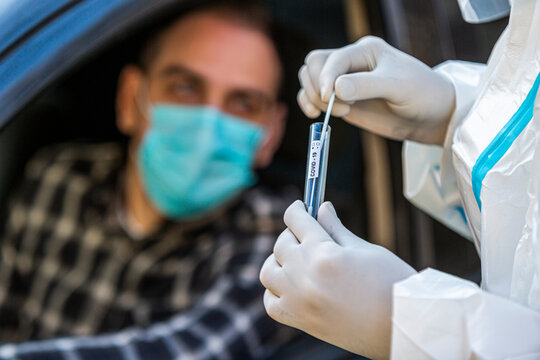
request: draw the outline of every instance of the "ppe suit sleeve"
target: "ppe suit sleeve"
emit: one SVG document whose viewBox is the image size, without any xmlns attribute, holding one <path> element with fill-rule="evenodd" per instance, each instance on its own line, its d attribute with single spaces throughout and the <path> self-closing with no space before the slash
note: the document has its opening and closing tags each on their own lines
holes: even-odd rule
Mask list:
<svg viewBox="0 0 540 360">
<path fill-rule="evenodd" d="M 540 355 L 540 313 L 501 297 L 483 291 L 473 283 L 432 269 L 428 269 L 394 285 L 393 296 L 392 359 L 538 359 Z"/>
<path fill-rule="evenodd" d="M 456 100 L 455 109 L 449 123 L 443 148 L 437 146 L 420 144 L 412 141 L 405 141 L 403 148 L 404 196 L 416 206 L 451 229 L 468 239 L 472 239 L 460 198 L 456 180 L 452 165 L 451 150 L 455 131 L 460 125 L 475 101 L 485 67 L 486 65 L 459 61 L 448 61 L 438 66 L 435 70 L 452 80 L 456 93 Z"/>
</svg>

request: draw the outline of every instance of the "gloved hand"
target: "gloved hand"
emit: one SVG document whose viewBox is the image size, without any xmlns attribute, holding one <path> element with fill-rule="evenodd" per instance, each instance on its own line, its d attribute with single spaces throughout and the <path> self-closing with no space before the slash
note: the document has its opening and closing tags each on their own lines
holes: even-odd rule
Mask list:
<svg viewBox="0 0 540 360">
<path fill-rule="evenodd" d="M 344 227 L 338 218 L 331 203 L 327 202 L 320 207 L 318 221 L 308 215 L 302 202 L 297 200 L 285 212 L 284 220 L 288 228 L 279 237 L 274 248 L 274 252 L 266 261 L 261 271 L 260 280 L 267 289 L 264 295 L 264 305 L 269 316 L 280 322 L 300 329 L 320 339 L 353 352 L 372 358 L 388 358 L 390 349 L 392 289 L 393 284 L 414 274 L 415 270 L 385 248 L 371 244 L 357 237 Z"/>
<path fill-rule="evenodd" d="M 415 58 L 392 47 L 383 40 L 372 36 L 366 36 L 355 43 L 336 50 L 314 50 L 306 58 L 305 65 L 299 70 L 299 76 L 302 87 L 298 95 L 298 103 L 308 117 L 314 118 L 326 109 L 331 93 L 335 88 L 337 101 L 332 112 L 334 116 L 340 117 L 357 126 L 385 137 L 400 140 L 407 139 L 425 143 L 442 145 L 448 124 L 455 107 L 455 91 L 451 81 Z"/>
</svg>

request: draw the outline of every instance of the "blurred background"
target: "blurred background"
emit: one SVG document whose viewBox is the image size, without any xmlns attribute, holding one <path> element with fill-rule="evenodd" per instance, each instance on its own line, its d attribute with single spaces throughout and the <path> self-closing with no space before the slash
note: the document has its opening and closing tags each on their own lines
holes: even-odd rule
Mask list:
<svg viewBox="0 0 540 360">
<path fill-rule="evenodd" d="M 0 14 L 0 102 L 0 204 L 5 204 L 6 196 L 21 175 L 25 162 L 38 148 L 51 143 L 69 141 L 99 141 L 121 138 L 114 126 L 114 98 L 117 74 L 124 63 L 129 61 L 132 47 L 143 34 L 146 28 L 170 12 L 193 1 L 189 0 L 92 0 L 42 0 L 38 2 L 20 1 Z M 408 1 L 386 0 L 267 0 L 279 23 L 279 48 L 286 67 L 283 98 L 289 105 L 289 117 L 285 139 L 271 167 L 260 174 L 261 181 L 273 186 L 292 185 L 303 191 L 309 121 L 296 105 L 296 95 L 299 89 L 297 73 L 307 53 L 315 48 L 338 48 L 369 34 L 380 36 L 392 45 L 433 66 L 452 58 L 486 63 L 492 46 L 506 25 L 507 19 L 480 25 L 469 25 L 462 20 L 456 0 L 422 0 Z M 405 200 L 402 194 L 401 143 L 387 140 L 363 132 L 340 120 L 331 119 L 332 134 L 328 172 L 326 199 L 333 202 L 345 225 L 361 237 L 391 249 L 417 269 L 432 267 L 479 282 L 480 278 L 479 260 L 473 245 L 416 209 Z M 353 355 L 328 347 L 307 347 L 301 342 L 275 358 L 344 359 Z M 54 28 L 55 20 L 74 15 L 76 23 L 73 27 Z M 30 22 L 12 15 L 23 8 L 29 13 Z"/>
</svg>

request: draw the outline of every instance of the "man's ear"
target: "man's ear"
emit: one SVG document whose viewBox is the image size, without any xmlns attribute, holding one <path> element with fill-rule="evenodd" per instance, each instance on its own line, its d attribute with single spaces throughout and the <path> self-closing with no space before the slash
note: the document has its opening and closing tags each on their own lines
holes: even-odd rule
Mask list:
<svg viewBox="0 0 540 360">
<path fill-rule="evenodd" d="M 285 128 L 286 119 L 288 112 L 287 106 L 283 102 L 278 102 L 270 112 L 268 122 L 266 128 L 266 135 L 256 155 L 254 163 L 254 168 L 263 168 L 269 165 L 272 160 L 274 155 L 281 143 Z"/>
<path fill-rule="evenodd" d="M 134 136 L 139 125 L 138 120 L 142 116 L 138 107 L 137 100 L 137 96 L 141 81 L 142 81 L 142 72 L 140 68 L 134 65 L 126 65 L 122 70 L 119 76 L 116 99 L 116 121 L 118 129 L 126 136 Z"/>
</svg>

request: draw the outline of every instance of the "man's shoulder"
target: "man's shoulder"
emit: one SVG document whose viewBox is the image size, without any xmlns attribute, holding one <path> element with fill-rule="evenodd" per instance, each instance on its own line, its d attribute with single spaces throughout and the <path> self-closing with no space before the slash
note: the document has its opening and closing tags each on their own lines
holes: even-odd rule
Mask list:
<svg viewBox="0 0 540 360">
<path fill-rule="evenodd" d="M 105 176 L 113 169 L 120 167 L 124 160 L 124 152 L 122 147 L 119 143 L 111 142 L 106 143 L 65 143 L 52 145 L 38 150 L 35 155 L 31 158 L 26 167 L 25 178 L 41 178 L 47 173 L 51 172 L 92 177 L 101 177 Z"/>
</svg>

